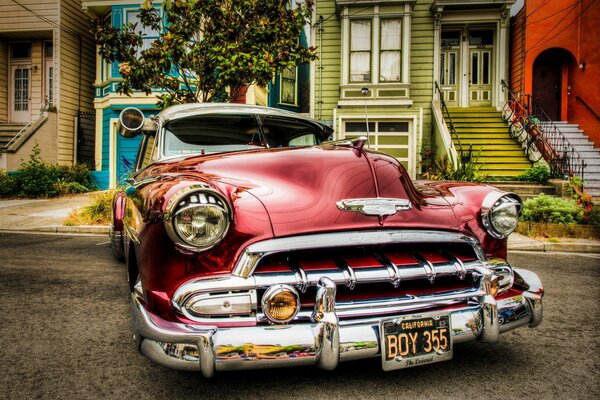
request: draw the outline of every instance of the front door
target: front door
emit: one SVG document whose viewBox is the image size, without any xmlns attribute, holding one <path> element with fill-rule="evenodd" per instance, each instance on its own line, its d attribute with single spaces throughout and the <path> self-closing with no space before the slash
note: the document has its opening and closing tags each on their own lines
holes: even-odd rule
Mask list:
<svg viewBox="0 0 600 400">
<path fill-rule="evenodd" d="M 26 123 L 30 121 L 31 111 L 31 64 L 18 64 L 10 66 L 10 120 L 15 123 Z"/>
<path fill-rule="evenodd" d="M 461 38 L 462 34 L 460 29 L 448 29 L 441 32 L 441 46 L 442 48 L 440 58 L 440 89 L 443 94 L 446 104 L 451 107 L 457 107 L 460 101 L 459 94 L 460 57 L 461 51 Z"/>
<path fill-rule="evenodd" d="M 545 111 L 549 118 L 558 122 L 561 118 L 560 112 L 561 108 L 561 76 L 562 60 L 552 53 L 543 54 L 534 62 L 533 71 L 533 96 L 537 104 Z"/>
<path fill-rule="evenodd" d="M 483 26 L 478 27 L 463 25 L 447 25 L 442 27 L 441 34 L 439 83 L 441 91 L 448 106 L 467 107 L 487 107 L 492 105 L 494 76 L 495 28 Z"/>
<path fill-rule="evenodd" d="M 493 52 L 493 29 L 469 29 L 469 51 L 468 58 L 469 62 L 468 77 L 468 90 L 469 106 L 492 106 L 492 76 L 493 64 L 492 60 Z"/>
</svg>

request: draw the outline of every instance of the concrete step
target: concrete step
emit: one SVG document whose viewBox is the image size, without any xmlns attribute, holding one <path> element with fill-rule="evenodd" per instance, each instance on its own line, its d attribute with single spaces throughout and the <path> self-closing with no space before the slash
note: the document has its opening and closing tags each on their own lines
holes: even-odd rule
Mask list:
<svg viewBox="0 0 600 400">
<path fill-rule="evenodd" d="M 484 128 L 491 128 L 499 130 L 507 130 L 508 128 L 507 124 L 503 122 L 487 121 L 483 121 L 474 120 L 470 121 L 461 122 L 453 121 L 454 125 L 456 129 Z"/>
<path fill-rule="evenodd" d="M 557 194 L 554 187 L 550 185 L 539 184 L 535 183 L 515 181 L 504 182 L 502 181 L 495 182 L 486 182 L 490 185 L 498 188 L 504 191 L 518 194 L 523 200 L 534 197 L 542 193 L 553 196 Z"/>
<path fill-rule="evenodd" d="M 486 146 L 494 144 L 501 145 L 509 145 L 516 146 L 516 142 L 509 138 L 504 138 L 499 137 L 495 138 L 461 138 L 461 142 L 463 146 L 472 144 L 474 146 L 483 146 L 488 147 Z M 455 140 L 455 145 L 457 144 Z"/>
<path fill-rule="evenodd" d="M 497 138 L 499 137 L 504 138 L 511 139 L 507 131 L 508 130 L 503 130 L 495 131 L 492 130 L 484 132 L 476 132 L 470 131 L 462 132 L 458 131 L 457 133 L 462 140 L 463 137 L 468 138 L 484 138 L 488 137 L 493 138 Z"/>
</svg>

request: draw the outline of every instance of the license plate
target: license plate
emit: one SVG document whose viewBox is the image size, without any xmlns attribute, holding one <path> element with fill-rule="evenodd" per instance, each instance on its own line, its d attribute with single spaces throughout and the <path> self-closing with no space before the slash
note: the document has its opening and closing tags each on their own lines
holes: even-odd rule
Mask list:
<svg viewBox="0 0 600 400">
<path fill-rule="evenodd" d="M 450 320 L 449 313 L 439 313 L 437 314 L 418 314 L 381 320 L 380 325 L 380 333 L 382 360 L 382 366 L 385 371 L 411 367 L 430 363 L 448 360 L 452 358 L 452 342 Z"/>
</svg>

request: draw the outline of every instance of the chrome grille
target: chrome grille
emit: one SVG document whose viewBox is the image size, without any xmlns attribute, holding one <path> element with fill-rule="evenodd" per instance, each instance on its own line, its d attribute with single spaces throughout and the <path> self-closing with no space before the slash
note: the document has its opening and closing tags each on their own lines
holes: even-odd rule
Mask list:
<svg viewBox="0 0 600 400">
<path fill-rule="evenodd" d="M 394 244 L 382 246 L 362 246 L 347 248 L 305 250 L 274 254 L 261 259 L 254 271 L 253 277 L 259 290 L 259 298 L 262 293 L 261 288 L 266 288 L 274 284 L 286 284 L 296 287 L 301 293 L 302 309 L 296 320 L 309 320 L 314 304 L 316 287 L 320 279 L 325 276 L 339 286 L 336 302 L 336 311 L 340 320 L 392 314 L 464 303 L 469 298 L 483 295 L 477 284 L 478 270 L 483 264 L 469 244 L 458 245 L 454 243 L 437 243 L 433 244 Z M 266 321 L 259 309 L 258 322 Z"/>
</svg>

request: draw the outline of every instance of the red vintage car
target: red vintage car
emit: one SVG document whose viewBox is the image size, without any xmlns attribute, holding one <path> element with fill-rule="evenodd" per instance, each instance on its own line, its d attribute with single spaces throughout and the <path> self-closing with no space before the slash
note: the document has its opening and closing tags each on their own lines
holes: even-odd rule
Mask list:
<svg viewBox="0 0 600 400">
<path fill-rule="evenodd" d="M 413 181 L 394 157 L 368 150 L 365 137 L 329 142 L 331 128 L 300 115 L 269 108 L 239 105 L 192 104 L 172 107 L 147 120 L 137 109 L 125 109 L 120 118 L 124 134 L 143 134 L 134 174 L 126 190 L 115 195 L 110 236 L 114 254 L 126 261 L 131 295 L 131 311 L 138 350 L 157 363 L 174 369 L 199 370 L 209 378 L 215 371 L 305 365 L 314 365 L 331 371 L 342 361 L 380 356 L 384 371 L 451 359 L 455 344 L 468 341 L 497 342 L 500 333 L 522 326 L 536 327 L 542 320 L 543 287 L 535 273 L 511 267 L 506 260 L 506 238 L 516 226 L 521 207 L 519 196 L 485 185 L 451 182 Z"/>
</svg>

